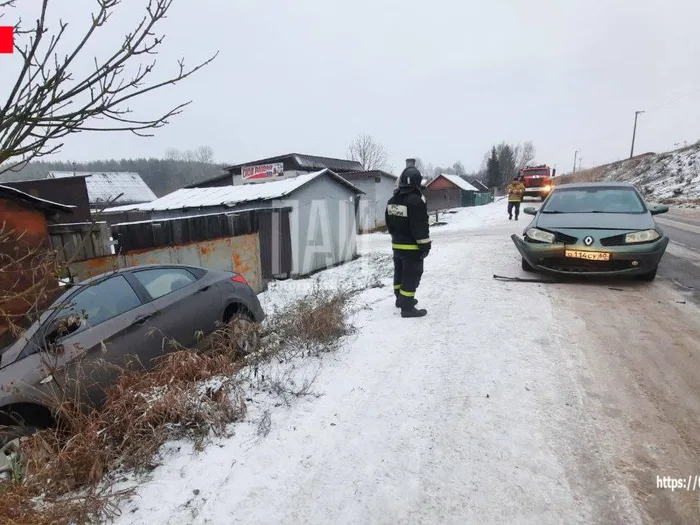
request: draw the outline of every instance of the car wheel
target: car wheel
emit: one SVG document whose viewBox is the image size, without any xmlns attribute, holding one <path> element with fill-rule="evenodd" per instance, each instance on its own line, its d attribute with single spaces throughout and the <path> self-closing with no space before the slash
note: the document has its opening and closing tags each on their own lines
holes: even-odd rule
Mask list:
<svg viewBox="0 0 700 525">
<path fill-rule="evenodd" d="M 225 343 L 237 358 L 242 358 L 256 351 L 260 345 L 260 336 L 259 332 L 255 327 L 255 320 L 253 314 L 246 309 L 242 309 L 230 315 L 229 319 L 226 323 L 225 338 Z"/>
<path fill-rule="evenodd" d="M 521 263 L 522 269 L 527 272 L 533 272 L 534 270 L 534 268 L 529 264 L 525 258 L 522 258 Z"/>
<path fill-rule="evenodd" d="M 654 280 L 656 278 L 658 267 L 655 267 L 653 270 L 647 273 L 641 274 L 637 276 L 637 280 L 645 282 L 650 282 Z"/>
</svg>

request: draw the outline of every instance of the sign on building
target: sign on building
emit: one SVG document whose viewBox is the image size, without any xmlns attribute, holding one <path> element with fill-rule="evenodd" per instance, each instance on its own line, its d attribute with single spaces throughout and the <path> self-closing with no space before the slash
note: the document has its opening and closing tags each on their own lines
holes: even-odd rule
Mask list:
<svg viewBox="0 0 700 525">
<path fill-rule="evenodd" d="M 275 163 L 271 164 L 267 164 L 254 166 L 243 167 L 241 172 L 243 180 L 252 180 L 279 177 L 283 176 L 284 172 L 284 167 L 283 163 Z"/>
</svg>

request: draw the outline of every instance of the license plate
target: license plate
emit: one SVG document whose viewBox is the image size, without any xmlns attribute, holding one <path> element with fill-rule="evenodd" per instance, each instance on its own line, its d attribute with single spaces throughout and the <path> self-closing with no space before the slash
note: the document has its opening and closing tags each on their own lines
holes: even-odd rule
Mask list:
<svg viewBox="0 0 700 525">
<path fill-rule="evenodd" d="M 609 261 L 611 253 L 605 252 L 595 252 L 583 251 L 565 250 L 565 256 L 569 258 L 583 259 L 587 260 L 600 261 Z"/>
</svg>

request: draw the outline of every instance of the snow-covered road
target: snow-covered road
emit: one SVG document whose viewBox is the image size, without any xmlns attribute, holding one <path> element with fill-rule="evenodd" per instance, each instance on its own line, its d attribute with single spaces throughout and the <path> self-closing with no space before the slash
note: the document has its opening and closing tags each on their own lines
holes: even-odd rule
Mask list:
<svg viewBox="0 0 700 525">
<path fill-rule="evenodd" d="M 239 424 L 235 438 L 217 441 L 199 453 L 183 442 L 179 452 L 170 452 L 135 498 L 123 505 L 118 524 L 301 524 L 308 525 L 487 524 L 700 523 L 697 492 L 657 489 L 656 475 L 677 477 L 700 474 L 700 311 L 665 283 L 543 284 L 508 283 L 492 280 L 493 274 L 521 275 L 520 260 L 508 235 L 522 230 L 526 222 L 507 222 L 501 202 L 486 207 L 465 209 L 431 232 L 434 244 L 417 297 L 430 314 L 423 319 L 401 319 L 390 288 L 369 289 L 358 297 L 357 332 L 337 354 L 324 357 L 314 388 L 322 396 L 302 398 L 290 406 L 271 407 L 271 432 L 263 439 L 256 438 L 256 417 L 264 409 L 252 403 L 251 421 Z M 376 234 L 364 237 L 361 248 L 367 257 L 324 273 L 325 283 L 356 279 L 373 272 L 387 280 L 388 248 L 388 236 Z"/>
</svg>

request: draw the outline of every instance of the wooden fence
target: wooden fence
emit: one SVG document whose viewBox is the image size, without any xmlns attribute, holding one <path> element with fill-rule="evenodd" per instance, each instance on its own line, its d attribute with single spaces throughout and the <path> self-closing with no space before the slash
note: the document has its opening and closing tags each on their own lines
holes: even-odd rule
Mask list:
<svg viewBox="0 0 700 525">
<path fill-rule="evenodd" d="M 110 239 L 110 228 L 106 222 L 98 222 L 94 223 L 74 223 L 49 225 L 49 239 L 52 248 L 57 251 L 58 261 L 62 263 L 70 261 L 81 261 L 111 255 L 112 251 L 112 243 Z"/>
</svg>

